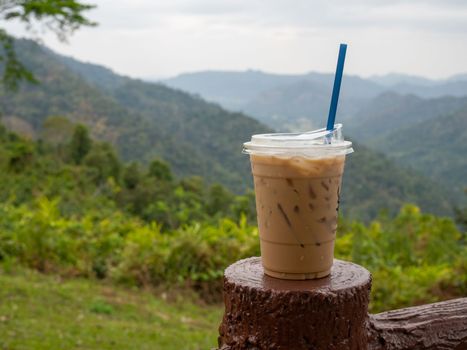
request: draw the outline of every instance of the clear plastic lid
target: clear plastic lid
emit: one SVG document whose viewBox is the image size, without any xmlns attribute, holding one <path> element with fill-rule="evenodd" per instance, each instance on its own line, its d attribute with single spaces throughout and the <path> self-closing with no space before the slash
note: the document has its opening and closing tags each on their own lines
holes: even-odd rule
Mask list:
<svg viewBox="0 0 467 350">
<path fill-rule="evenodd" d="M 329 131 L 324 128 L 304 133 L 285 133 L 263 134 L 253 135 L 250 141 L 243 144 L 243 153 L 249 154 L 280 155 L 299 155 L 317 157 L 331 155 L 345 155 L 353 152 L 352 146 L 352 142 L 343 140 L 342 129 L 342 124 L 336 124 L 333 130 Z"/>
</svg>

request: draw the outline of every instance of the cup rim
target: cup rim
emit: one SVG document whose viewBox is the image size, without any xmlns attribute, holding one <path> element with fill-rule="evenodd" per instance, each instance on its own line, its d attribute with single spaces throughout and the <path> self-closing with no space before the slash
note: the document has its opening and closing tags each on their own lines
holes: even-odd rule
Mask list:
<svg viewBox="0 0 467 350">
<path fill-rule="evenodd" d="M 335 128 L 330 131 L 324 128 L 304 133 L 279 133 L 257 134 L 252 136 L 251 141 L 243 143 L 243 153 L 247 154 L 270 153 L 292 153 L 321 154 L 335 153 L 342 154 L 347 154 L 353 152 L 352 146 L 352 142 L 344 140 L 342 136 L 342 124 L 336 124 Z"/>
</svg>

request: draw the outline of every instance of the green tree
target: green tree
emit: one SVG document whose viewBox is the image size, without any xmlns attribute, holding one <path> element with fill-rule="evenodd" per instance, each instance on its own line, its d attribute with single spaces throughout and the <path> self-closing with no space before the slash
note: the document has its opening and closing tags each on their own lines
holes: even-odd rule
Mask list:
<svg viewBox="0 0 467 350">
<path fill-rule="evenodd" d="M 92 145 L 92 141 L 89 135 L 87 128 L 83 125 L 80 124 L 75 127 L 70 145 L 70 153 L 72 161 L 76 164 L 80 164 L 84 157 L 87 155 L 90 150 Z"/>
<path fill-rule="evenodd" d="M 210 187 L 207 200 L 206 207 L 206 211 L 208 215 L 213 216 L 218 213 L 221 213 L 225 215 L 229 208 L 233 200 L 233 196 L 226 188 L 219 184 L 215 184 Z"/>
<path fill-rule="evenodd" d="M 195 194 L 199 199 L 200 200 L 203 195 L 205 186 L 204 180 L 202 177 L 198 176 L 193 176 L 189 177 L 183 178 L 180 182 L 181 187 L 186 191 Z"/>
<path fill-rule="evenodd" d="M 55 146 L 66 143 L 73 135 L 74 127 L 73 123 L 65 117 L 61 116 L 50 116 L 44 121 L 41 132 L 41 138 L 45 141 Z"/>
<path fill-rule="evenodd" d="M 8 163 L 9 170 L 16 172 L 20 172 L 24 170 L 28 165 L 32 163 L 33 157 L 34 152 L 33 147 L 30 143 L 19 141 L 11 144 L 10 149 L 10 155 Z"/>
<path fill-rule="evenodd" d="M 121 166 L 119 161 L 111 145 L 107 143 L 96 143 L 87 154 L 82 161 L 83 165 L 84 165 L 92 169 L 94 174 L 93 175 L 95 183 L 98 184 L 102 183 L 111 177 L 118 180 Z"/>
<path fill-rule="evenodd" d="M 5 126 L 0 123 L 0 142 L 2 142 L 6 140 L 7 132 L 7 128 L 6 130 Z M 1 116 L 0 119 L 1 121 Z"/>
<path fill-rule="evenodd" d="M 142 175 L 140 169 L 139 164 L 136 162 L 131 162 L 130 164 L 125 167 L 123 174 L 123 182 L 124 186 L 128 189 L 134 189 L 140 183 Z"/>
<path fill-rule="evenodd" d="M 161 160 L 156 159 L 151 162 L 149 166 L 149 176 L 155 177 L 156 179 L 164 181 L 172 181 L 173 177 L 169 165 L 165 162 Z"/>
<path fill-rule="evenodd" d="M 73 0 L 0 0 L 0 20 L 7 21 L 18 21 L 24 24 L 28 30 L 36 34 L 38 30 L 35 26 L 40 23 L 42 32 L 46 30 L 51 31 L 56 34 L 59 40 L 64 41 L 76 30 L 83 26 L 93 26 L 97 24 L 91 21 L 82 14 L 87 11 L 95 7 L 94 5 L 86 4 Z M 36 81 L 33 75 L 17 58 L 14 46 L 14 39 L 4 29 L 0 28 L 0 60 L 2 77 L 0 81 L 5 85 L 7 89 L 14 90 L 18 87 L 18 83 L 22 80 L 32 82 Z"/>
<path fill-rule="evenodd" d="M 464 232 L 464 235 L 467 235 L 467 205 L 466 207 L 460 208 L 456 207 L 455 210 L 455 219 L 457 224 L 461 226 Z M 464 191 L 464 193 L 467 197 L 467 187 Z"/>
<path fill-rule="evenodd" d="M 255 194 L 253 190 L 248 190 L 244 195 L 236 196 L 232 202 L 230 209 L 235 219 L 238 220 L 244 215 L 250 224 L 256 224 L 257 217 L 256 215 L 256 211 Z"/>
</svg>

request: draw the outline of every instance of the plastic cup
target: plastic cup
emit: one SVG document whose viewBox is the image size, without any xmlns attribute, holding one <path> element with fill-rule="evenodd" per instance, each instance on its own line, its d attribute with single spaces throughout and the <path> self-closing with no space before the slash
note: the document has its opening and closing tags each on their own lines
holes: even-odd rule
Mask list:
<svg viewBox="0 0 467 350">
<path fill-rule="evenodd" d="M 338 124 L 332 132 L 322 129 L 302 134 L 286 133 L 253 135 L 251 141 L 244 144 L 244 152 L 249 154 L 254 180 L 262 262 L 266 274 L 276 278 L 301 280 L 320 278 L 329 275 L 333 262 L 341 183 L 346 155 L 353 151 L 351 142 L 342 140 L 342 125 Z"/>
</svg>

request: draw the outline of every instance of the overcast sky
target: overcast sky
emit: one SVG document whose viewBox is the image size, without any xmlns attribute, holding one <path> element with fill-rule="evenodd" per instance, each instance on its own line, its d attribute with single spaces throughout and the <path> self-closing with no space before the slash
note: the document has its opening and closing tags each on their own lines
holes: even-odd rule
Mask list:
<svg viewBox="0 0 467 350">
<path fill-rule="evenodd" d="M 237 70 L 254 69 L 282 73 L 301 73 L 311 71 L 334 72 L 339 42 L 349 43 L 345 72 L 364 76 L 397 72 L 440 78 L 467 71 L 467 0 L 459 0 L 238 0 L 87 0 L 98 5 L 88 16 L 99 23 L 99 27 L 81 29 L 70 38 L 68 44 L 60 43 L 51 35 L 44 36 L 44 43 L 58 52 L 85 61 L 102 64 L 120 73 L 135 77 L 169 77 L 180 73 L 202 70 Z M 17 24 L 7 24 L 7 30 L 16 35 L 23 35 L 24 31 Z"/>
</svg>

